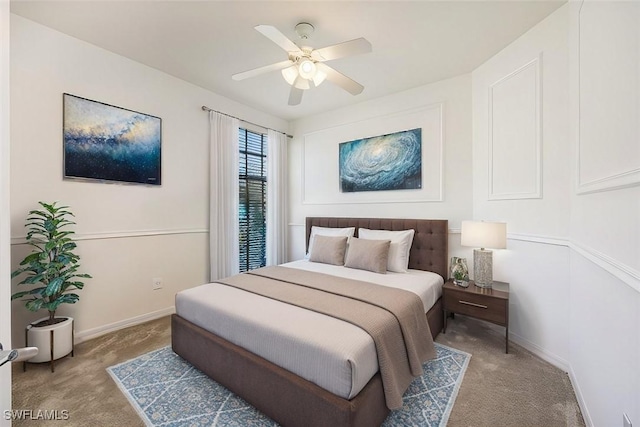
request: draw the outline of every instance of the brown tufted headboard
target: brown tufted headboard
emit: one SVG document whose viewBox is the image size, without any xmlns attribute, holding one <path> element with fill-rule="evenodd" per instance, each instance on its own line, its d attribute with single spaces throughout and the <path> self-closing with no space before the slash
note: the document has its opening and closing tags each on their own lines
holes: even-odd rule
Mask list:
<svg viewBox="0 0 640 427">
<path fill-rule="evenodd" d="M 448 220 L 402 219 L 362 218 L 318 217 L 306 217 L 306 247 L 308 248 L 310 235 L 312 226 L 337 228 L 352 227 L 356 228 L 355 236 L 358 237 L 358 228 L 396 231 L 414 229 L 415 233 L 410 253 L 409 268 L 434 272 L 441 275 L 446 281 L 448 277 Z"/>
</svg>

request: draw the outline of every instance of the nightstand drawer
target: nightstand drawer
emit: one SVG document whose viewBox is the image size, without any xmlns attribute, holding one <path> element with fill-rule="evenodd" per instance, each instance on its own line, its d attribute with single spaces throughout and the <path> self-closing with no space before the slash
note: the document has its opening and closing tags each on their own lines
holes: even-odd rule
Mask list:
<svg viewBox="0 0 640 427">
<path fill-rule="evenodd" d="M 508 300 L 502 299 L 480 294 L 475 294 L 468 292 L 451 290 L 445 293 L 444 304 L 444 309 L 451 312 L 468 315 L 477 318 L 485 320 L 501 325 L 506 325 L 507 307 Z"/>
</svg>

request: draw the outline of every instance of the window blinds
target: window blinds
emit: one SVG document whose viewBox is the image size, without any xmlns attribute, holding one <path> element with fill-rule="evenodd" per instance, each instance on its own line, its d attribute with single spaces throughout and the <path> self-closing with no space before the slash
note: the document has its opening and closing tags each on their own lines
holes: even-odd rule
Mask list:
<svg viewBox="0 0 640 427">
<path fill-rule="evenodd" d="M 240 272 L 246 271 L 261 267 L 266 265 L 266 191 L 267 181 L 266 176 L 267 166 L 266 162 L 267 136 L 241 128 L 239 132 L 239 255 Z"/>
</svg>

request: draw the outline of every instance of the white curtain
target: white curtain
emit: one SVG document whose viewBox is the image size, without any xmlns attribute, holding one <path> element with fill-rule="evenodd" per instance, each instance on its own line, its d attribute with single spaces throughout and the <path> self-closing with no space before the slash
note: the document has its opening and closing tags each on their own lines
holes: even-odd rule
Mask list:
<svg viewBox="0 0 640 427">
<path fill-rule="evenodd" d="M 239 124 L 239 120 L 210 110 L 209 114 L 210 128 L 210 163 L 209 172 L 210 194 L 210 220 L 209 224 L 210 256 L 210 277 L 211 281 L 239 273 L 239 221 L 238 217 L 239 195 Z"/>
<path fill-rule="evenodd" d="M 268 129 L 267 138 L 267 177 L 266 248 L 266 265 L 276 265 L 287 261 L 287 164 L 287 135 Z"/>
</svg>

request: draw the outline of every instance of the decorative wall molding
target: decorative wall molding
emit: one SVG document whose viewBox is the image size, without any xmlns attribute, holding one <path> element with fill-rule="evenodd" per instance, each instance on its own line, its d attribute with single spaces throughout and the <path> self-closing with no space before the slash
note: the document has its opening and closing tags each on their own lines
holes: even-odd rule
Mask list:
<svg viewBox="0 0 640 427">
<path fill-rule="evenodd" d="M 131 318 L 94 328 L 78 332 L 75 333 L 75 343 L 77 344 L 104 335 L 108 333 L 117 331 L 122 329 L 140 324 L 163 317 L 168 316 L 175 313 L 175 307 L 171 306 L 160 310 L 155 311 Z"/>
<path fill-rule="evenodd" d="M 517 240 L 532 243 L 567 247 L 576 252 L 608 272 L 631 287 L 638 292 L 640 292 L 640 272 L 618 261 L 611 257 L 585 245 L 573 241 L 567 238 L 562 238 L 536 235 L 517 233 L 507 233 L 507 240 Z M 461 230 L 450 228 L 448 231 L 450 235 L 460 234 Z M 304 227 L 306 224 L 294 223 L 290 223 L 289 227 Z"/>
<path fill-rule="evenodd" d="M 541 104 L 542 96 L 542 83 L 541 72 L 542 52 L 538 56 L 514 71 L 501 78 L 489 87 L 488 102 L 489 100 L 488 117 L 488 188 L 489 192 L 488 196 L 488 200 L 507 200 L 530 199 L 542 198 L 542 108 Z M 499 193 L 495 192 L 494 170 L 495 166 L 494 151 L 494 143 L 496 120 L 494 116 L 494 107 L 496 104 L 494 93 L 496 88 L 505 83 L 515 78 L 522 77 L 524 70 L 534 69 L 534 74 L 533 81 L 530 82 L 533 86 L 535 93 L 534 118 L 534 135 L 532 135 L 532 139 L 535 145 L 532 149 L 536 152 L 535 159 L 535 169 L 534 186 L 533 190 L 525 190 L 521 192 Z"/>
<path fill-rule="evenodd" d="M 307 133 L 303 137 L 301 165 L 301 169 L 303 181 L 301 188 L 301 200 L 303 205 L 333 205 L 356 204 L 375 204 L 440 202 L 444 201 L 444 155 L 445 123 L 444 104 L 443 102 L 428 105 L 388 114 L 368 118 L 349 123 L 333 126 L 323 129 Z M 305 189 L 308 177 L 306 167 L 307 138 L 330 131 L 337 131 L 341 129 L 365 124 L 371 121 L 379 122 L 382 120 L 393 119 L 428 111 L 434 109 L 438 110 L 438 116 L 439 131 L 437 136 L 438 140 L 437 144 L 439 152 L 437 162 L 439 170 L 438 173 L 437 196 L 433 197 L 422 197 L 408 198 L 406 197 L 401 200 L 397 198 L 379 199 L 364 199 L 360 200 L 353 196 L 361 193 L 348 193 L 352 196 L 338 201 L 335 197 L 324 200 L 309 200 L 307 192 Z M 423 150 L 425 149 L 424 140 L 426 140 L 423 135 Z M 384 131 L 379 134 L 381 135 L 388 132 Z M 423 184 L 422 191 L 426 188 Z M 363 135 L 359 137 L 367 137 L 367 135 Z M 423 156 L 423 168 L 425 167 Z M 381 192 L 388 194 L 392 192 Z M 338 194 L 343 194 L 338 191 Z"/>
<path fill-rule="evenodd" d="M 578 137 L 577 164 L 577 183 L 576 194 L 581 195 L 598 192 L 609 191 L 640 185 L 640 167 L 631 170 L 618 173 L 597 179 L 585 182 L 581 182 L 581 171 L 580 154 L 581 148 L 580 137 Z"/>
<path fill-rule="evenodd" d="M 560 238 L 545 236 L 525 234 L 515 233 L 507 233 L 507 239 L 512 240 L 516 240 L 550 245 L 570 247 L 570 241 L 566 238 Z"/>
<path fill-rule="evenodd" d="M 205 234 L 210 231 L 207 229 L 184 229 L 180 230 L 151 230 L 129 231 L 102 233 L 80 234 L 75 234 L 73 238 L 74 241 L 91 240 L 117 239 L 124 238 L 133 238 L 155 236 L 177 235 L 188 234 Z M 26 236 L 11 237 L 11 245 L 15 245 L 26 244 Z"/>
<path fill-rule="evenodd" d="M 629 266 L 616 260 L 613 258 L 587 246 L 566 238 L 560 238 L 532 235 L 508 233 L 507 238 L 511 240 L 518 240 L 532 243 L 536 243 L 560 246 L 565 246 L 576 252 L 585 258 L 611 274 L 638 292 L 640 292 L 640 272 Z"/>
<path fill-rule="evenodd" d="M 591 123 L 599 118 L 595 117 L 586 118 L 583 122 L 582 99 L 582 40 L 581 41 L 583 27 L 581 22 L 584 4 L 584 2 L 580 4 L 577 22 L 578 31 L 577 38 L 577 118 L 578 122 L 576 126 L 577 137 L 576 142 L 577 146 L 576 151 L 576 186 L 575 190 L 576 194 L 581 195 L 598 192 L 609 191 L 640 185 L 640 156 L 639 163 L 627 170 L 622 170 L 611 173 L 592 180 L 584 181 L 582 179 L 583 163 L 582 165 L 583 153 L 585 148 L 582 143 L 582 123 Z M 608 109 L 613 115 L 617 105 L 608 105 Z M 636 105 L 640 100 L 640 95 L 636 97 Z M 633 141 L 632 144 L 637 144 L 637 141 Z M 638 59 L 640 55 L 636 53 Z M 638 112 L 640 107 L 636 107 Z M 610 140 L 607 144 L 611 144 Z"/>
<path fill-rule="evenodd" d="M 571 242 L 571 249 L 583 256 L 583 257 L 597 265 L 634 289 L 635 291 L 640 292 L 640 272 L 631 267 L 624 264 L 607 255 L 604 254 L 594 249 L 576 242 Z"/>
</svg>

